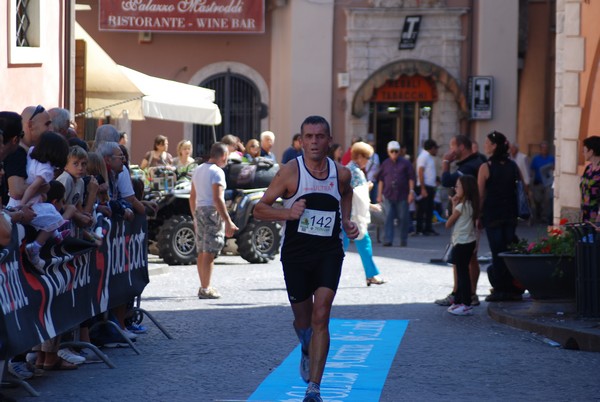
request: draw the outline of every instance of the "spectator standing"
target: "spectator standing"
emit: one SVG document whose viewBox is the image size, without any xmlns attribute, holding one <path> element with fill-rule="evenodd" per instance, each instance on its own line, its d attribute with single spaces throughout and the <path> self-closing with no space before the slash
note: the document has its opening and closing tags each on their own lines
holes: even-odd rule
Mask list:
<svg viewBox="0 0 600 402">
<path fill-rule="evenodd" d="M 530 181 L 529 167 L 528 156 L 523 153 L 519 151 L 519 145 L 516 143 L 512 143 L 510 146 L 510 157 L 517 165 L 521 174 L 526 191 L 526 193 L 528 192 Z"/>
<path fill-rule="evenodd" d="M 600 216 L 599 212 L 600 202 L 600 136 L 592 136 L 583 140 L 583 154 L 586 162 L 589 162 L 582 175 L 580 184 L 581 196 L 581 201 L 582 221 L 597 224 L 600 222 Z"/>
<path fill-rule="evenodd" d="M 393 242 L 395 229 L 394 224 L 395 219 L 400 220 L 400 247 L 406 247 L 407 243 L 409 224 L 409 205 L 414 199 L 415 173 L 411 163 L 404 158 L 400 158 L 400 144 L 396 141 L 390 141 L 387 145 L 388 157 L 381 165 L 378 173 L 376 177 L 378 181 L 378 190 L 377 203 L 384 203 L 386 214 L 386 219 L 384 229 L 384 241 L 383 245 L 386 247 L 392 246 Z"/>
<path fill-rule="evenodd" d="M 283 154 L 281 163 L 284 164 L 291 160 L 296 158 L 298 156 L 302 155 L 302 150 L 301 135 L 298 133 L 293 136 L 291 146 L 285 150 Z"/>
<path fill-rule="evenodd" d="M 226 188 L 225 174 L 222 169 L 227 163 L 229 153 L 226 144 L 216 143 L 211 147 L 209 160 L 194 170 L 192 177 L 192 186 L 190 196 L 190 210 L 194 212 L 194 221 L 196 229 L 196 244 L 198 253 L 197 268 L 200 281 L 200 287 L 198 293 L 199 299 L 217 299 L 221 296 L 216 289 L 210 286 L 215 257 L 220 252 L 224 245 L 225 237 L 231 237 L 238 228 L 232 221 L 227 211 L 224 198 L 224 192 Z"/>
<path fill-rule="evenodd" d="M 364 169 L 365 174 L 368 181 L 372 184 L 370 192 L 370 200 L 373 204 L 377 203 L 378 186 L 378 182 L 376 176 L 380 166 L 380 160 L 379 155 L 375 152 L 373 152 L 366 165 Z M 368 142 L 368 143 L 374 150 L 374 142 Z"/>
<path fill-rule="evenodd" d="M 344 166 L 348 164 L 351 160 L 351 148 L 354 143 L 358 142 L 362 142 L 363 140 L 361 136 L 353 136 L 351 141 L 351 145 L 350 146 L 342 156 L 341 162 Z"/>
<path fill-rule="evenodd" d="M 505 136 L 501 132 L 494 131 L 487 135 L 484 148 L 489 158 L 487 163 L 481 165 L 478 174 L 478 186 L 481 199 L 482 222 L 486 232 L 492 256 L 492 264 L 487 271 L 490 283 L 493 288 L 491 294 L 486 297 L 486 301 L 500 301 L 521 300 L 523 291 L 518 285 L 508 270 L 504 261 L 498 254 L 508 250 L 508 245 L 517 240 L 516 231 L 518 211 L 515 179 L 519 177 L 519 170 L 517 166 L 509 157 L 509 145 Z"/>
<path fill-rule="evenodd" d="M 322 402 L 320 388 L 330 343 L 329 322 L 332 304 L 338 287 L 344 255 L 341 237 L 342 229 L 350 239 L 357 238 L 359 228 L 350 219 L 352 203 L 352 190 L 350 184 L 350 172 L 326 156 L 332 140 L 329 123 L 321 116 L 308 116 L 302 124 L 301 130 L 304 155 L 297 158 L 297 162 L 283 165 L 254 210 L 256 219 L 285 221 L 285 233 L 281 254 L 285 283 L 294 316 L 293 325 L 301 345 L 300 375 L 308 384 L 303 402 Z M 272 205 L 279 197 L 283 198 L 283 208 L 276 208 Z M 324 226 L 323 221 L 332 223 Z"/>
<path fill-rule="evenodd" d="M 353 190 L 351 220 L 356 223 L 359 229 L 359 234 L 354 242 L 362 262 L 365 273 L 367 287 L 373 284 L 380 285 L 386 283 L 383 279 L 379 277 L 379 270 L 373 261 L 372 242 L 368 230 L 368 226 L 371 220 L 370 215 L 370 205 L 369 190 L 372 183 L 368 182 L 363 171 L 374 152 L 372 147 L 368 144 L 364 142 L 356 142 L 352 147 L 352 159 L 347 166 L 351 173 L 351 186 Z M 348 237 L 344 233 L 344 250 L 347 250 L 349 243 Z"/>
<path fill-rule="evenodd" d="M 27 157 L 30 147 L 35 146 L 39 141 L 41 135 L 50 129 L 52 123 L 48 113 L 42 105 L 25 107 L 21 114 L 20 124 L 22 129 L 19 135 L 20 140 L 19 145 L 15 151 L 6 156 L 4 161 L 5 179 L 8 186 L 8 191 L 10 198 L 20 201 L 27 187 L 26 181 L 27 177 Z M 25 205 L 19 206 L 20 202 L 7 200 L 8 205 L 16 209 L 13 212 L 9 212 L 12 222 L 26 223 L 30 223 L 36 215 L 33 211 L 30 206 Z M 19 355 L 12 358 L 8 364 L 8 371 L 19 378 L 31 378 L 34 374 L 26 368 L 25 355 Z M 8 123 L 12 125 L 17 123 L 12 115 L 8 115 Z M 53 351 L 57 353 L 57 349 Z"/>
<path fill-rule="evenodd" d="M 488 158 L 482 158 L 479 153 L 472 152 L 474 148 L 472 142 L 466 135 L 457 135 L 451 139 L 449 151 L 443 157 L 441 182 L 442 186 L 450 189 L 454 188 L 459 177 L 466 175 L 477 177 L 481 164 Z M 480 304 L 476 291 L 480 272 L 480 267 L 477 258 L 478 245 L 476 247 L 470 261 L 469 267 L 472 296 L 472 305 L 476 306 Z M 457 291 L 457 276 L 456 267 L 454 267 L 454 282 L 453 291 L 444 298 L 435 300 L 435 303 L 442 306 L 449 306 L 454 303 L 454 298 Z M 457 170 L 450 173 L 450 164 L 456 161 Z"/>
<path fill-rule="evenodd" d="M 48 110 L 48 112 L 52 122 L 52 129 L 53 131 L 62 135 L 68 140 L 70 136 L 69 131 L 71 120 L 71 114 L 67 109 L 55 107 Z"/>
<path fill-rule="evenodd" d="M 261 149 L 260 152 L 260 156 L 271 160 L 275 163 L 277 163 L 277 159 L 275 154 L 271 151 L 275 140 L 275 136 L 273 132 L 269 131 L 265 131 L 260 134 L 260 145 Z"/>
<path fill-rule="evenodd" d="M 433 229 L 432 222 L 433 218 L 434 200 L 436 189 L 436 170 L 434 157 L 437 155 L 438 147 L 437 143 L 431 139 L 427 139 L 423 145 L 424 149 L 422 150 L 417 159 L 417 188 L 416 186 L 417 203 L 416 230 L 417 234 L 422 234 L 426 236 L 439 234 Z"/>
<path fill-rule="evenodd" d="M 472 301 L 469 264 L 476 247 L 475 223 L 479 215 L 479 202 L 477 179 L 470 175 L 463 175 L 457 179 L 455 196 L 451 196 L 452 212 L 446 223 L 447 228 L 453 227 L 451 239 L 452 249 L 452 257 L 456 267 L 457 277 L 457 290 L 452 304 L 447 310 L 450 314 L 462 316 L 472 315 Z"/>
<path fill-rule="evenodd" d="M 532 158 L 530 168 L 533 173 L 533 182 L 531 186 L 532 195 L 536 220 L 546 222 L 551 224 L 551 220 L 552 213 L 551 209 L 552 187 L 551 172 L 554 168 L 555 162 L 554 156 L 549 153 L 549 144 L 544 140 L 540 145 L 540 153 Z"/>
<path fill-rule="evenodd" d="M 126 132 L 121 132 L 120 131 L 119 136 L 118 144 L 127 147 L 128 145 L 128 136 Z"/>
</svg>

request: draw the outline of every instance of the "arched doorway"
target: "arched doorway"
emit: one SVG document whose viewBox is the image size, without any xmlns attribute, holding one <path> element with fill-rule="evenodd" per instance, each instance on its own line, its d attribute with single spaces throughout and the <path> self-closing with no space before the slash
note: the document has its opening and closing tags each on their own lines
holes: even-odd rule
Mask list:
<svg viewBox="0 0 600 402">
<path fill-rule="evenodd" d="M 418 75 L 411 76 L 403 75 L 394 80 L 389 80 L 383 85 L 375 90 L 370 100 L 369 115 L 369 132 L 373 134 L 376 152 L 381 155 L 385 155 L 387 143 L 393 140 L 398 141 L 403 146 L 403 151 L 410 155 L 416 155 L 424 140 L 430 138 L 430 113 L 433 104 L 437 99 L 437 92 L 434 83 L 428 78 Z"/>
<path fill-rule="evenodd" d="M 425 139 L 432 137 L 431 129 L 434 125 L 431 119 L 435 115 L 440 103 L 446 104 L 440 114 L 448 112 L 447 104 L 455 102 L 458 107 L 458 112 L 454 114 L 457 123 L 468 116 L 467 101 L 456 79 L 443 68 L 427 61 L 415 60 L 401 60 L 381 67 L 360 85 L 353 97 L 352 106 L 352 115 L 362 119 L 368 112 L 368 121 L 365 128 L 369 133 L 373 133 L 378 155 L 386 155 L 386 145 L 389 140 L 396 140 L 407 147 L 406 152 L 414 156 Z M 453 95 L 454 100 L 446 96 L 438 101 L 437 93 L 440 88 Z M 450 133 L 438 132 L 439 136 L 450 135 Z M 457 110 L 453 104 L 451 110 Z M 451 135 L 456 134 L 454 129 Z"/>
<path fill-rule="evenodd" d="M 233 134 L 239 137 L 244 144 L 251 138 L 257 138 L 261 131 L 261 120 L 266 112 L 266 107 L 261 101 L 260 93 L 254 83 L 245 76 L 228 71 L 214 75 L 201 82 L 199 86 L 215 90 L 215 102 L 221 110 L 223 118 L 221 125 L 214 127 L 217 141 L 227 134 Z M 213 142 L 213 126 L 194 125 L 193 144 L 196 154 L 201 155 L 207 155 Z"/>
</svg>

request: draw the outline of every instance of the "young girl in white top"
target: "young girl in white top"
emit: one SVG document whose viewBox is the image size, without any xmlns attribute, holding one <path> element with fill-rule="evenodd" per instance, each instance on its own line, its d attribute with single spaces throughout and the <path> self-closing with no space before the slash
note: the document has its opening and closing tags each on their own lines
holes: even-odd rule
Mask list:
<svg viewBox="0 0 600 402">
<path fill-rule="evenodd" d="M 54 237 L 59 243 L 65 234 L 56 230 L 66 222 L 52 204 L 44 203 L 49 182 L 54 179 L 54 172 L 56 168 L 61 168 L 65 166 L 69 149 L 67 141 L 59 134 L 52 132 L 45 132 L 40 138 L 38 145 L 30 151 L 27 161 L 27 172 L 28 176 L 26 180 L 27 188 L 19 202 L 20 206 L 30 204 L 36 215 L 31 224 L 38 232 L 36 240 L 26 245 L 25 251 L 29 261 L 40 274 L 45 274 L 44 268 L 47 262 L 40 258 L 40 250 L 49 238 Z"/>
<path fill-rule="evenodd" d="M 457 280 L 457 290 L 453 304 L 448 308 L 448 312 L 454 315 L 465 316 L 473 314 L 471 303 L 471 284 L 469 272 L 469 263 L 472 255 L 475 250 L 476 242 L 475 223 L 479 215 L 479 194 L 476 180 L 473 176 L 465 175 L 458 178 L 455 188 L 456 192 L 454 196 L 450 198 L 452 203 L 452 213 L 446 223 L 446 228 L 453 227 L 451 239 L 452 247 L 452 258 L 453 262 L 456 266 Z"/>
</svg>

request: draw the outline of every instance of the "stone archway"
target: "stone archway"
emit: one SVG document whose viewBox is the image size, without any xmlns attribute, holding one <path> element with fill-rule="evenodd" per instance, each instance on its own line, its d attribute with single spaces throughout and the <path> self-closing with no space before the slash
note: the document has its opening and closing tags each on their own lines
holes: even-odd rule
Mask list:
<svg viewBox="0 0 600 402">
<path fill-rule="evenodd" d="M 426 61 L 409 59 L 396 61 L 380 68 L 376 71 L 366 80 L 362 83 L 355 93 L 352 102 L 352 114 L 356 117 L 362 117 L 366 112 L 365 105 L 369 102 L 373 95 L 375 90 L 383 85 L 389 80 L 395 80 L 402 75 L 412 76 L 417 74 L 422 76 L 429 77 L 445 86 L 449 92 L 453 94 L 460 111 L 460 119 L 464 119 L 468 117 L 468 107 L 466 97 L 462 92 L 458 81 L 445 69 L 432 63 Z"/>
</svg>

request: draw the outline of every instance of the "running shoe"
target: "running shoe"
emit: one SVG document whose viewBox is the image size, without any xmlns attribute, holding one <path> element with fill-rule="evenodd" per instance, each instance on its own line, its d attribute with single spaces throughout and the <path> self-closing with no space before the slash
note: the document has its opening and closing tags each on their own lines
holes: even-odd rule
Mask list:
<svg viewBox="0 0 600 402">
<path fill-rule="evenodd" d="M 305 398 L 304 396 L 303 402 L 323 402 L 323 400 L 318 392 L 309 392 L 311 393 L 306 393 Z"/>
<path fill-rule="evenodd" d="M 473 315 L 473 310 L 471 306 L 466 306 L 462 304 L 458 304 L 454 309 L 447 311 L 451 314 L 458 316 L 469 316 Z"/>
</svg>

